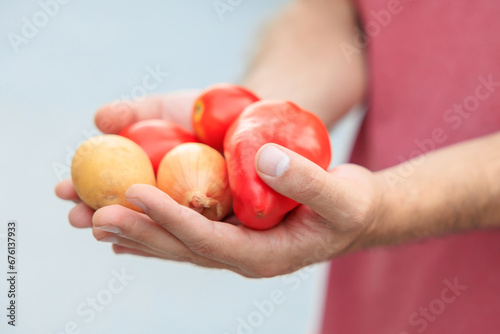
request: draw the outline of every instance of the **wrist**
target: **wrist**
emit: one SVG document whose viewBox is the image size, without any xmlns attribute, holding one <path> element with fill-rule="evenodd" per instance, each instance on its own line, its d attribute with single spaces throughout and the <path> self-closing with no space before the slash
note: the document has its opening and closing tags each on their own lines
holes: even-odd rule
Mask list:
<svg viewBox="0 0 500 334">
<path fill-rule="evenodd" d="M 397 233 L 392 227 L 391 216 L 395 209 L 394 202 L 392 195 L 391 189 L 385 178 L 384 171 L 373 173 L 373 194 L 369 210 L 364 220 L 365 226 L 363 230 L 349 248 L 347 252 L 353 252 L 369 248 L 396 243 L 398 239 Z"/>
<path fill-rule="evenodd" d="M 308 0 L 294 2 L 274 24 L 266 35 L 261 47 L 244 78 L 241 84 L 253 91 L 261 98 L 282 99 L 293 101 L 301 107 L 318 115 L 328 127 L 332 125 L 354 106 L 363 101 L 367 84 L 367 74 L 364 53 L 360 52 L 348 60 L 338 45 L 352 41 L 356 33 L 356 10 L 350 1 L 322 1 Z M 297 44 L 301 46 L 300 52 L 296 51 Z M 335 13 L 333 20 L 331 13 Z"/>
</svg>

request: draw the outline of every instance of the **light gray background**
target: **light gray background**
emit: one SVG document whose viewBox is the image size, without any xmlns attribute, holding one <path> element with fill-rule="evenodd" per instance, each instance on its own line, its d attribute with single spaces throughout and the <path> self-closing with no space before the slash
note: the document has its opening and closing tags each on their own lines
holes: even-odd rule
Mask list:
<svg viewBox="0 0 500 334">
<path fill-rule="evenodd" d="M 72 205 L 56 198 L 52 190 L 59 179 L 69 177 L 66 172 L 72 153 L 87 136 L 97 134 L 93 122 L 94 111 L 101 105 L 132 93 L 146 75 L 148 66 L 170 73 L 152 93 L 185 88 L 202 88 L 217 82 L 238 82 L 265 23 L 288 1 L 243 1 L 221 19 L 210 1 L 193 0 L 187 1 L 150 0 L 146 1 L 71 1 L 59 7 L 42 27 L 15 50 L 9 40 L 9 33 L 21 34 L 26 20 L 43 19 L 43 9 L 38 1 L 2 0 L 0 6 L 0 254 L 0 319 L 0 333 L 71 333 L 64 328 L 73 322 L 82 333 L 237 333 L 239 317 L 246 319 L 257 310 L 254 303 L 268 299 L 274 290 L 282 292 L 285 299 L 263 323 L 251 329 L 253 333 L 313 333 L 321 315 L 325 283 L 326 265 L 318 265 L 283 278 L 249 280 L 228 272 L 202 269 L 187 265 L 113 254 L 109 245 L 95 242 L 89 230 L 76 230 L 67 223 L 67 215 Z M 4 277 L 7 270 L 5 233 L 8 219 L 18 220 L 18 265 L 19 275 L 17 328 L 6 326 L 7 285 Z M 123 271 L 133 277 L 90 321 L 88 316 L 79 314 L 77 309 L 90 298 L 109 296 L 108 285 L 113 279 L 113 272 Z M 333 132 L 332 140 L 335 147 L 335 165 L 345 160 L 360 116 L 360 112 L 349 115 Z"/>
</svg>

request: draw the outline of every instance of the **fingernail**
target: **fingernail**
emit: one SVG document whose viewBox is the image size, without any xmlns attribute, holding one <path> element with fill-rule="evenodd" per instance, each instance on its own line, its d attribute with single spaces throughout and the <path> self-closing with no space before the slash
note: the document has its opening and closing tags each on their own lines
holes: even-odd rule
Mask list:
<svg viewBox="0 0 500 334">
<path fill-rule="evenodd" d="M 117 237 L 113 236 L 111 236 L 98 240 L 101 242 L 114 243 L 118 243 L 118 241 Z"/>
<path fill-rule="evenodd" d="M 121 233 L 121 229 L 115 226 L 111 225 L 103 225 L 105 226 L 100 226 L 94 227 L 97 229 L 112 233 L 119 234 Z"/>
<path fill-rule="evenodd" d="M 146 211 L 146 207 L 143 203 L 143 202 L 136 198 L 127 198 L 127 201 L 138 207 L 145 213 Z"/>
<path fill-rule="evenodd" d="M 290 158 L 286 153 L 279 149 L 269 144 L 261 153 L 257 165 L 258 170 L 264 174 L 274 177 L 278 177 L 283 175 L 288 168 L 290 163 Z"/>
</svg>

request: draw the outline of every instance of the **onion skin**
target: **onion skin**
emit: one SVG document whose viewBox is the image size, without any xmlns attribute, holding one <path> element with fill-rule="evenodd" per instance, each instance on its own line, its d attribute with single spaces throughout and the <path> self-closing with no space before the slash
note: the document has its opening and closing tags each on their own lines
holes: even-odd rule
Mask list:
<svg viewBox="0 0 500 334">
<path fill-rule="evenodd" d="M 159 165 L 157 176 L 157 187 L 168 195 L 177 202 L 196 211 L 209 219 L 216 221 L 220 221 L 228 214 L 232 207 L 232 197 L 229 185 L 226 162 L 220 153 L 207 145 L 199 143 L 185 143 L 176 147 L 164 156 Z"/>
</svg>

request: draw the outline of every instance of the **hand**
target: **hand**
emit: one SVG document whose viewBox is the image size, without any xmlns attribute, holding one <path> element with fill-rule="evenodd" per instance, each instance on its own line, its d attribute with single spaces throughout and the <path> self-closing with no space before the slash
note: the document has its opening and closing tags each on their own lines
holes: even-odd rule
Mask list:
<svg viewBox="0 0 500 334">
<path fill-rule="evenodd" d="M 191 120 L 191 109 L 199 92 L 198 90 L 187 90 L 169 93 L 165 95 L 151 96 L 145 98 L 137 101 L 121 101 L 112 103 L 104 106 L 98 110 L 95 116 L 95 121 L 97 128 L 104 133 L 115 134 L 119 133 L 122 129 L 131 124 L 138 121 L 148 119 L 162 119 L 174 121 L 182 125 L 188 129 L 192 129 Z M 63 180 L 55 188 L 56 195 L 61 198 L 67 200 L 72 200 L 78 204 L 69 212 L 69 221 L 74 227 L 81 228 L 92 227 L 92 218 L 94 211 L 80 200 L 72 184 L 71 180 Z"/>
<path fill-rule="evenodd" d="M 153 186 L 134 185 L 127 190 L 126 197 L 132 203 L 142 208 L 145 214 L 136 212 L 118 205 L 101 208 L 93 215 L 93 234 L 97 240 L 113 242 L 115 252 L 157 257 L 170 260 L 190 262 L 204 267 L 228 269 L 248 277 L 270 277 L 295 271 L 304 266 L 325 260 L 365 246 L 370 242 L 370 235 L 383 209 L 382 196 L 385 183 L 368 170 L 356 165 L 343 165 L 327 172 L 298 154 L 274 144 L 266 144 L 256 154 L 256 167 L 262 180 L 275 190 L 301 203 L 297 208 L 287 215 L 279 225 L 266 231 L 255 231 L 240 225 L 211 221 L 192 210 L 178 204 L 167 195 Z M 287 167 L 278 170 L 278 165 Z"/>
</svg>

